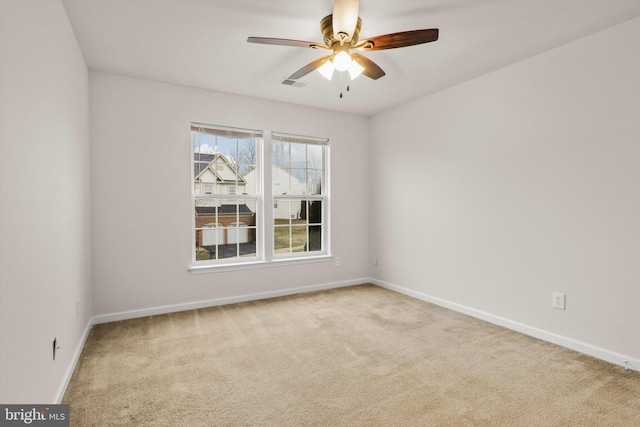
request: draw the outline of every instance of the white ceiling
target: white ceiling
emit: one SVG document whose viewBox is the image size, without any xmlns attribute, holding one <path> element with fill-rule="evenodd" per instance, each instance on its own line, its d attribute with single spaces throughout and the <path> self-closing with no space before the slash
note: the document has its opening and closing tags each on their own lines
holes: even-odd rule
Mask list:
<svg viewBox="0 0 640 427">
<path fill-rule="evenodd" d="M 300 79 L 305 87 L 290 87 L 279 82 L 324 53 L 318 50 L 246 43 L 247 36 L 273 37 L 322 42 L 319 21 L 332 12 L 333 0 L 62 0 L 89 69 L 135 77 L 369 116 L 514 63 L 631 19 L 640 16 L 640 0 L 360 0 L 360 15 L 363 21 L 360 38 L 401 31 L 425 28 L 440 28 L 440 38 L 437 42 L 398 49 L 370 52 L 366 55 L 384 69 L 387 75 L 376 81 L 361 76 L 350 84 L 350 90 L 340 99 L 341 84 L 338 78 L 330 82 L 315 72 Z"/>
</svg>

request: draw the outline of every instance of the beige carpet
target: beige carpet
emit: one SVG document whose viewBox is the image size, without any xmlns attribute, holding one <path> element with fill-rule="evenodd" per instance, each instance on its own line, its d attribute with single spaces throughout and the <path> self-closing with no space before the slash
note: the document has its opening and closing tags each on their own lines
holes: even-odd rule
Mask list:
<svg viewBox="0 0 640 427">
<path fill-rule="evenodd" d="M 62 403 L 70 404 L 72 426 L 530 426 L 640 426 L 640 374 L 369 284 L 346 288 L 97 325 L 92 330 Z"/>
</svg>

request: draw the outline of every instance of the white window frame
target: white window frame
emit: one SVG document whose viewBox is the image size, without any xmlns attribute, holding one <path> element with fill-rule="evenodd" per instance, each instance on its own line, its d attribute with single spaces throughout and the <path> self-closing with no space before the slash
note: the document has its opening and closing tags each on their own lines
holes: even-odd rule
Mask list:
<svg viewBox="0 0 640 427">
<path fill-rule="evenodd" d="M 194 171 L 194 141 L 192 132 L 190 161 L 191 167 L 191 189 L 192 195 L 191 206 L 191 255 L 191 263 L 188 269 L 192 274 L 211 273 L 231 270 L 261 268 L 303 263 L 327 262 L 331 260 L 330 241 L 330 178 L 329 173 L 330 150 L 328 139 L 295 135 L 287 133 L 234 128 L 198 123 L 192 123 L 192 128 L 198 126 L 242 132 L 250 132 L 262 135 L 257 141 L 256 152 L 257 156 L 256 173 L 257 177 L 256 240 L 256 256 L 251 258 L 238 258 L 207 261 L 196 261 L 196 235 L 195 212 L 196 202 L 195 187 L 193 183 Z M 277 202 L 272 191 L 272 136 L 276 138 L 283 137 L 292 138 L 324 146 L 323 171 L 324 173 L 322 195 L 310 195 L 315 199 L 322 198 L 322 218 L 321 222 L 322 230 L 322 251 L 295 252 L 284 254 L 274 254 L 274 206 Z M 212 195 L 204 195 L 220 199 L 224 198 L 238 200 L 246 198 L 246 194 L 231 194 L 224 196 L 216 193 Z M 292 195 L 291 198 L 299 198 L 299 195 Z M 255 198 L 252 194 L 248 198 Z"/>
<path fill-rule="evenodd" d="M 329 148 L 328 139 L 298 135 L 280 132 L 271 132 L 269 148 L 272 148 L 274 140 L 286 142 L 312 145 L 319 146 L 323 148 L 322 169 L 322 189 L 321 194 L 307 194 L 306 189 L 306 180 L 304 194 L 271 194 L 273 208 L 268 212 L 272 214 L 279 201 L 301 202 L 305 201 L 308 209 L 308 201 L 320 201 L 322 205 L 320 223 L 307 223 L 307 243 L 309 243 L 308 234 L 309 228 L 313 226 L 320 226 L 322 231 L 321 238 L 321 250 L 315 251 L 310 250 L 297 252 L 275 253 L 275 249 L 273 243 L 271 247 L 273 251 L 272 255 L 274 260 L 304 259 L 316 256 L 328 256 L 330 253 L 330 242 L 329 237 L 330 233 L 329 220 L 329 192 L 330 188 L 329 171 Z M 269 223 L 273 229 L 272 233 L 275 234 L 275 223 L 274 218 L 269 218 L 272 220 Z M 273 153 L 269 152 L 270 164 Z M 308 222 L 308 212 L 305 216 Z M 270 169 L 273 170 L 273 164 Z M 308 171 L 307 167 L 304 171 Z"/>
<path fill-rule="evenodd" d="M 201 267 L 208 267 L 220 265 L 229 265 L 242 264 L 260 261 L 264 259 L 264 243 L 262 239 L 264 224 L 263 214 L 264 208 L 261 179 L 262 174 L 261 169 L 262 162 L 260 149 L 262 145 L 263 133 L 257 130 L 233 128 L 199 123 L 191 123 L 191 178 L 195 179 L 195 136 L 198 129 L 205 130 L 225 136 L 236 137 L 251 137 L 256 139 L 256 176 L 257 180 L 255 194 L 225 194 L 218 192 L 225 187 L 215 186 L 212 195 L 204 192 L 197 194 L 192 181 L 191 215 L 192 221 L 191 265 L 190 269 Z M 256 206 L 255 219 L 255 226 L 256 248 L 254 256 L 225 258 L 210 260 L 197 260 L 196 247 L 196 233 L 203 227 L 196 227 L 196 212 L 198 200 L 211 200 L 210 206 L 218 208 L 226 202 L 236 202 L 236 206 L 242 205 L 242 201 L 254 202 Z M 219 209 L 215 209 L 215 217 L 210 221 L 219 223 Z M 240 212 L 236 210 L 236 219 L 232 222 L 239 222 L 241 216 Z M 225 226 L 227 234 L 231 227 Z M 216 162 L 216 170 L 218 170 Z"/>
</svg>

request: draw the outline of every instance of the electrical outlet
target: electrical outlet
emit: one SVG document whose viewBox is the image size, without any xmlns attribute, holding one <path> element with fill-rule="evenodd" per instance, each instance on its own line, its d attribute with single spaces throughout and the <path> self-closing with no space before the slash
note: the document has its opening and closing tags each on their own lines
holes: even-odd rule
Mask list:
<svg viewBox="0 0 640 427">
<path fill-rule="evenodd" d="M 376 266 L 378 265 L 378 258 L 379 257 L 375 256 L 373 261 L 373 265 Z"/>
<path fill-rule="evenodd" d="M 80 308 L 80 302 L 79 298 L 76 302 L 76 318 L 79 318 Z"/>
<path fill-rule="evenodd" d="M 335 264 L 336 266 L 340 266 L 341 265 L 341 261 L 340 257 L 336 257 L 335 260 Z"/>
<path fill-rule="evenodd" d="M 561 310 L 565 310 L 565 294 L 557 292 L 553 292 L 553 302 L 552 304 L 553 308 L 559 309 Z"/>
</svg>

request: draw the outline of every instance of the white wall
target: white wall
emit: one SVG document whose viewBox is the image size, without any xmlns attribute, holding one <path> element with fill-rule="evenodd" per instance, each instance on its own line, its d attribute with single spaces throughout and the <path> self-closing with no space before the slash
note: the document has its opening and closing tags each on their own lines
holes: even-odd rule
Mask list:
<svg viewBox="0 0 640 427">
<path fill-rule="evenodd" d="M 372 275 L 384 283 L 502 317 L 603 349 L 640 359 L 639 326 L 640 270 L 640 18 L 398 108 L 373 118 L 373 171 L 372 222 L 373 248 L 371 254 L 380 257 Z M 566 292 L 567 311 L 551 309 L 552 291 Z"/>
<path fill-rule="evenodd" d="M 637 337 L 640 266 L 639 130 L 640 20 L 633 21 L 369 119 L 267 101 L 104 74 L 88 73 L 62 6 L 58 1 L 0 1 L 0 402 L 50 402 L 56 398 L 90 316 L 346 281 L 369 277 L 640 359 Z M 329 137 L 332 151 L 332 252 L 343 260 L 339 268 L 331 262 L 197 275 L 188 274 L 191 246 L 189 125 L 191 121 Z M 552 310 L 550 306 L 552 291 L 567 293 L 567 311 Z M 57 361 L 51 361 L 51 339 L 59 337 L 61 345 Z M 91 153 L 89 149 L 88 92 L 91 96 Z M 379 256 L 379 266 L 371 268 L 372 256 Z"/>
<path fill-rule="evenodd" d="M 91 314 L 90 262 L 88 73 L 62 4 L 58 1 L 0 1 L 0 398 L 1 403 L 47 403 L 55 401 Z M 57 335 L 61 346 L 56 359 L 52 361 L 52 341 Z M 76 301 L 80 301 L 80 314 L 76 316 Z"/>
<path fill-rule="evenodd" d="M 367 170 L 368 118 L 360 117 L 208 91 L 141 80 L 102 73 L 90 73 L 92 164 L 92 213 L 94 292 L 94 315 L 101 315 L 148 308 L 267 292 L 357 279 L 368 275 L 368 255 L 365 250 L 368 237 L 368 181 Z M 192 121 L 219 125 L 285 132 L 330 138 L 331 152 L 332 250 L 342 261 L 340 268 L 331 262 L 196 275 L 187 271 L 191 258 L 191 222 L 190 125 Z"/>
</svg>

